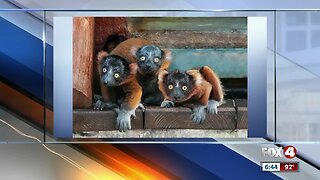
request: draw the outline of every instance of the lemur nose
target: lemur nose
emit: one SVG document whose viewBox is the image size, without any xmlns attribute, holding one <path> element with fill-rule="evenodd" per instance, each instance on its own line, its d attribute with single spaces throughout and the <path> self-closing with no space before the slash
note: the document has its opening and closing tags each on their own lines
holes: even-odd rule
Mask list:
<svg viewBox="0 0 320 180">
<path fill-rule="evenodd" d="M 149 64 L 147 64 L 146 67 L 149 68 L 152 66 Z"/>
<path fill-rule="evenodd" d="M 174 99 L 178 99 L 180 97 L 178 95 L 174 95 Z"/>
</svg>

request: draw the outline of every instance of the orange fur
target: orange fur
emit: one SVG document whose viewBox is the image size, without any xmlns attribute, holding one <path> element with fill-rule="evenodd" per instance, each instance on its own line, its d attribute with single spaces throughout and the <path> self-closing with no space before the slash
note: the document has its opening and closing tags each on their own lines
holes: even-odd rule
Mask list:
<svg viewBox="0 0 320 180">
<path fill-rule="evenodd" d="M 134 63 L 138 60 L 136 60 L 135 52 L 141 47 L 147 45 L 151 45 L 151 42 L 148 41 L 144 39 L 138 38 L 131 38 L 121 43 L 113 49 L 110 55 L 115 54 L 113 55 L 118 55 L 122 57 L 132 63 Z"/>
<path fill-rule="evenodd" d="M 98 62 L 102 62 L 100 61 L 102 60 L 109 55 L 108 54 L 108 53 L 104 51 L 99 51 L 97 57 Z"/>
<path fill-rule="evenodd" d="M 196 104 L 205 105 L 209 104 L 208 103 L 209 99 L 213 99 L 220 102 L 223 101 L 223 91 L 219 78 L 208 66 L 203 66 L 200 70 L 194 69 L 188 70 L 187 73 L 188 74 L 192 76 L 194 81 L 195 81 L 195 85 L 192 91 L 186 99 L 186 100 L 183 104 L 186 106 L 192 106 Z M 159 73 L 158 79 L 158 83 L 159 89 L 164 96 L 166 101 L 167 100 L 171 100 L 171 98 L 167 95 L 166 91 L 165 82 L 166 77 L 168 74 L 168 72 L 164 70 Z"/>
<path fill-rule="evenodd" d="M 212 87 L 210 83 L 206 81 L 200 73 L 199 70 L 192 69 L 192 70 L 187 71 L 188 74 L 192 76 L 195 81 L 195 86 L 193 90 L 190 94 L 188 98 L 190 104 L 190 102 L 203 105 L 207 105 Z"/>
<path fill-rule="evenodd" d="M 139 69 L 136 63 L 137 61 L 136 53 L 138 50 L 140 48 L 147 45 L 152 45 L 152 43 L 151 42 L 141 38 L 131 38 L 121 43 L 113 49 L 110 55 L 118 55 L 126 59 L 130 62 L 132 66 L 130 66 L 131 72 L 131 74 L 137 74 L 137 79 L 139 79 L 145 75 L 139 70 Z M 169 67 L 171 63 L 171 51 L 166 49 L 162 51 L 164 51 L 164 59 L 162 64 L 158 71 L 154 72 L 154 74 L 150 76 L 154 76 L 156 79 L 159 73 L 160 72 L 164 70 L 168 70 Z M 149 83 L 147 82 L 139 82 L 142 83 Z M 143 84 L 140 85 L 144 88 Z"/>
<path fill-rule="evenodd" d="M 216 73 L 210 68 L 207 66 L 203 66 L 199 71 L 207 82 L 208 81 L 212 86 L 212 90 L 210 94 L 210 99 L 213 99 L 222 103 L 224 94 L 223 89 L 220 80 Z"/>
<path fill-rule="evenodd" d="M 142 94 L 142 89 L 137 80 L 136 75 L 138 67 L 137 68 L 136 59 L 133 53 L 132 52 L 132 48 L 135 47 L 139 47 L 150 44 L 150 42 L 146 40 L 137 38 L 133 38 L 125 41 L 121 43 L 112 50 L 109 55 L 117 55 L 122 57 L 127 60 L 130 64 L 130 74 L 128 78 L 120 84 L 122 88 L 126 95 L 125 95 L 123 103 L 121 104 L 121 108 L 123 108 L 127 110 L 131 110 L 137 108 L 140 102 Z M 110 92 L 110 89 L 104 85 L 100 82 L 101 90 L 103 98 L 106 101 L 110 101 L 112 94 L 118 92 Z M 108 53 L 104 51 L 100 51 L 97 56 L 98 62 L 97 64 L 107 56 L 108 56 Z M 98 67 L 99 74 L 101 74 L 102 73 L 100 68 Z"/>
<path fill-rule="evenodd" d="M 164 54 L 165 59 L 164 59 L 162 64 L 158 71 L 154 74 L 157 76 L 158 76 L 159 72 L 165 71 L 169 71 L 168 70 L 171 64 L 171 57 L 172 59 L 171 51 L 167 49 L 165 49 L 164 51 L 163 49 L 165 56 Z"/>
<path fill-rule="evenodd" d="M 137 108 L 140 102 L 142 95 L 142 89 L 137 80 L 135 75 L 134 74 L 130 74 L 127 79 L 120 84 L 124 93 L 126 94 L 124 98 L 125 98 L 121 106 L 123 108 L 126 110 L 131 110 Z M 109 90 L 111 89 L 104 85 L 100 82 L 102 95 L 105 102 L 110 101 L 111 101 L 112 97 L 116 92 L 113 92 Z"/>
<path fill-rule="evenodd" d="M 121 108 L 128 110 L 136 109 L 138 106 L 141 100 L 142 94 L 142 89 L 134 75 L 130 75 L 130 79 L 129 77 L 126 82 L 122 85 L 123 91 L 124 91 L 126 95 L 124 100 L 122 104 L 121 103 Z"/>
<path fill-rule="evenodd" d="M 113 55 L 118 55 L 126 59 L 130 62 L 132 63 L 136 63 L 137 62 L 136 55 L 135 55 L 137 51 L 140 47 L 148 45 L 152 45 L 153 44 L 149 41 L 141 38 L 131 38 L 121 43 L 117 46 L 113 50 L 110 54 L 110 55 L 115 54 Z M 165 58 L 159 70 L 159 71 L 156 72 L 155 75 L 158 75 L 159 72 L 163 70 L 168 70 L 169 67 L 171 63 L 171 51 L 167 49 L 163 50 L 165 54 Z"/>
<path fill-rule="evenodd" d="M 158 75 L 160 73 L 158 72 L 167 71 L 168 70 L 171 63 L 171 61 L 166 59 L 167 60 L 164 60 L 161 66 L 158 71 L 157 71 L 155 75 Z"/>
<path fill-rule="evenodd" d="M 109 55 L 117 55 L 122 57 L 127 60 L 130 64 L 130 71 L 131 75 L 121 84 L 126 95 L 123 106 L 127 108 L 132 108 L 137 106 L 140 102 L 142 94 L 142 89 L 137 80 L 136 74 L 139 76 L 143 74 L 139 70 L 137 64 L 136 53 L 139 48 L 146 45 L 152 45 L 151 42 L 141 38 L 132 38 L 123 42 L 118 45 L 111 51 Z M 160 72 L 168 69 L 171 63 L 171 54 L 170 50 L 164 50 L 165 56 L 163 63 L 158 71 L 154 74 L 156 78 Z M 109 95 L 113 93 L 108 92 L 108 88 L 101 84 L 101 89 L 104 100 L 110 100 Z M 106 52 L 98 52 L 98 60 L 100 61 L 108 55 Z M 99 68 L 99 73 L 101 74 L 100 70 Z"/>
</svg>

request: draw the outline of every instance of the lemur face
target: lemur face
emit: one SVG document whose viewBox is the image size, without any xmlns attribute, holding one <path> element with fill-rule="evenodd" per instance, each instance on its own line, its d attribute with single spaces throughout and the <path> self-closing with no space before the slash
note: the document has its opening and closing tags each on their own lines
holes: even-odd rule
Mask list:
<svg viewBox="0 0 320 180">
<path fill-rule="evenodd" d="M 109 86 L 119 86 L 123 80 L 127 78 L 127 77 L 130 73 L 129 64 L 125 59 L 119 56 L 115 55 L 110 55 L 105 58 L 105 60 L 104 58 L 100 64 L 100 75 L 101 81 L 104 85 Z"/>
<path fill-rule="evenodd" d="M 164 57 L 164 53 L 159 47 L 152 45 L 147 45 L 138 49 L 138 50 L 136 53 L 137 59 L 137 63 L 139 68 L 142 73 L 146 74 L 150 74 L 155 72 L 159 69 L 163 62 Z"/>
<path fill-rule="evenodd" d="M 173 101 L 177 103 L 180 103 L 185 101 L 188 100 L 189 96 L 192 91 L 194 87 L 194 81 L 191 75 L 190 75 L 183 71 L 175 70 L 177 71 L 172 71 L 167 74 L 165 78 L 164 76 L 165 89 L 167 96 L 171 99 L 169 100 Z"/>
</svg>

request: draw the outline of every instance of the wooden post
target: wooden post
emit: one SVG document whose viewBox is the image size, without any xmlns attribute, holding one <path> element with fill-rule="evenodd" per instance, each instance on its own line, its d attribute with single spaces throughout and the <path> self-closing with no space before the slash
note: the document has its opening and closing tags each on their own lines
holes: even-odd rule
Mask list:
<svg viewBox="0 0 320 180">
<path fill-rule="evenodd" d="M 92 92 L 93 62 L 94 42 L 93 44 L 94 36 L 94 18 L 90 17 L 75 17 L 73 20 L 73 80 L 73 106 L 76 108 L 87 108 L 91 107 L 92 103 Z"/>
</svg>

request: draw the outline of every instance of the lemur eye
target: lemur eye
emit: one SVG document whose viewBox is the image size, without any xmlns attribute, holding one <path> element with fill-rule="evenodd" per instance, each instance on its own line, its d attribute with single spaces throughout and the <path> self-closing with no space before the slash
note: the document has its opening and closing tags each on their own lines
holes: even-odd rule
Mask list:
<svg viewBox="0 0 320 180">
<path fill-rule="evenodd" d="M 155 63 L 156 62 L 159 62 L 159 58 L 154 58 Z"/>
<path fill-rule="evenodd" d="M 184 86 L 183 85 L 182 90 L 186 91 L 184 90 L 187 90 L 187 86 Z"/>
<path fill-rule="evenodd" d="M 114 76 L 115 78 L 119 78 L 120 77 L 119 73 L 115 73 Z"/>
<path fill-rule="evenodd" d="M 172 90 L 170 89 L 173 89 L 173 85 L 170 85 L 169 84 L 168 89 Z"/>
<path fill-rule="evenodd" d="M 102 69 L 103 73 L 106 73 L 108 71 L 106 70 L 108 69 L 104 68 Z"/>
<path fill-rule="evenodd" d="M 140 60 L 144 61 L 146 59 L 145 56 L 141 56 L 143 57 L 140 57 Z"/>
</svg>

